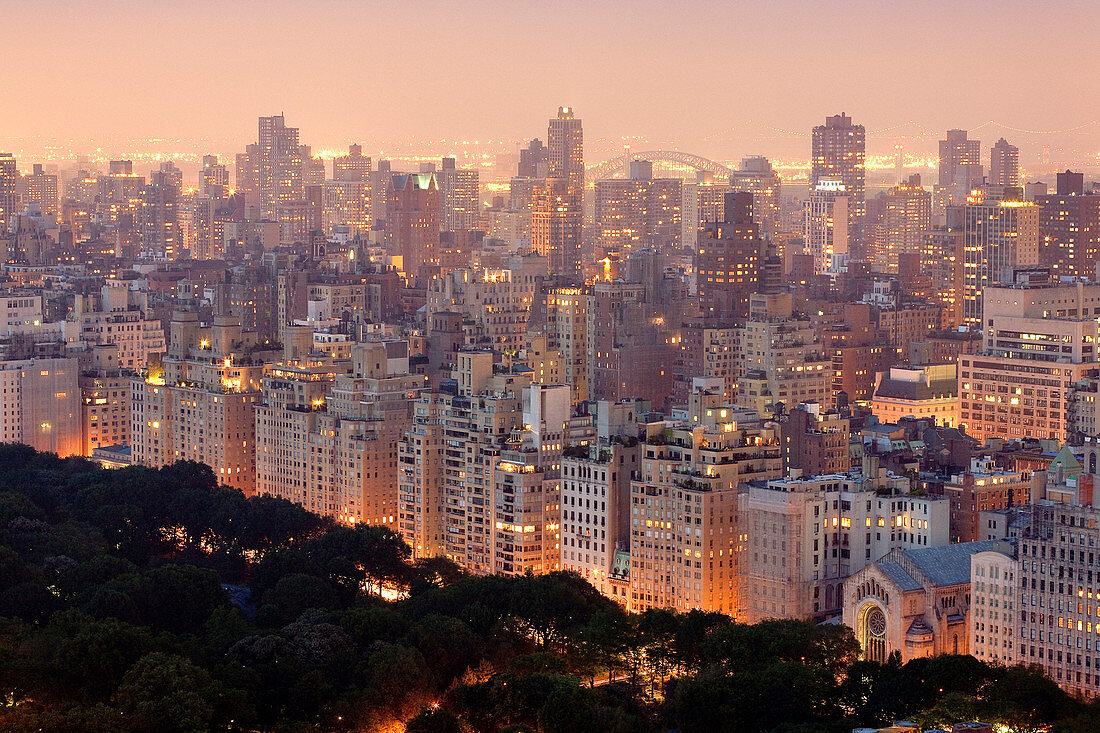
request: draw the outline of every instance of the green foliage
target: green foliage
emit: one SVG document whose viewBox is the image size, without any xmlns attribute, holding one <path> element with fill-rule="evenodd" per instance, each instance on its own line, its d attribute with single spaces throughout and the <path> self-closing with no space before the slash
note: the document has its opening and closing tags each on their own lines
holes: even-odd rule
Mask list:
<svg viewBox="0 0 1100 733">
<path fill-rule="evenodd" d="M 401 730 L 419 733 L 577 732 L 644 733 L 736 730 L 748 733 L 826 733 L 910 718 L 936 726 L 976 717 L 1024 731 L 1048 729 L 1053 733 L 1098 730 L 1100 708 L 1072 700 L 1035 668 L 992 668 L 966 656 L 879 664 L 857 661 L 858 645 L 848 628 L 788 620 L 742 625 L 721 614 L 656 610 L 631 615 L 572 572 L 515 578 L 470 576 L 446 558 L 414 559 L 400 537 L 383 527 L 336 525 L 288 502 L 268 497 L 249 498 L 218 484 L 208 467 L 185 462 L 157 470 L 137 467 L 108 472 L 83 459 L 62 459 L 17 445 L 0 447 L 0 647 L 0 730 L 122 733 L 213 730 L 298 731 Z M 408 591 L 403 601 L 384 601 L 382 589 Z"/>
</svg>

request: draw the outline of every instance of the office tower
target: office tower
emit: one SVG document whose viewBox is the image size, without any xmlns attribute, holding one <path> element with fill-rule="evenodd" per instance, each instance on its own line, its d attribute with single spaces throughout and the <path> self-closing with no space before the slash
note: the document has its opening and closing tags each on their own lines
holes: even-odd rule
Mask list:
<svg viewBox="0 0 1100 733">
<path fill-rule="evenodd" d="M 873 253 L 877 271 L 898 272 L 899 257 L 906 254 L 919 253 L 926 233 L 931 228 L 932 210 L 932 195 L 921 186 L 920 174 L 914 174 L 887 192 L 883 220 L 883 240 L 879 249 Z"/>
<path fill-rule="evenodd" d="M 1039 208 L 1032 202 L 990 199 L 976 195 L 964 206 L 964 276 L 963 307 L 964 323 L 978 327 L 982 324 L 982 293 L 985 288 L 998 282 L 1005 271 L 1039 264 Z"/>
<path fill-rule="evenodd" d="M 265 354 L 233 319 L 216 315 L 210 327 L 201 327 L 196 313 L 175 313 L 170 324 L 170 345 L 161 368 L 148 370 L 146 374 L 132 380 L 132 455 L 134 464 L 157 467 L 183 460 L 193 460 L 209 465 L 219 482 L 252 495 L 255 490 L 255 407 L 263 399 L 261 391 Z"/>
<path fill-rule="evenodd" d="M 438 184 L 433 173 L 421 174 L 397 174 L 390 176 L 388 184 L 387 229 L 389 253 L 402 258 L 402 268 L 411 281 L 419 276 L 421 266 L 439 265 L 440 202 Z"/>
<path fill-rule="evenodd" d="M 531 209 L 531 242 L 534 250 L 547 258 L 551 273 L 579 283 L 581 278 L 581 245 L 583 218 L 582 189 L 571 187 L 566 179 L 549 178 L 534 187 Z"/>
<path fill-rule="evenodd" d="M 781 218 L 781 184 L 779 176 L 768 159 L 763 156 L 753 156 L 741 159 L 740 168 L 730 174 L 729 183 L 733 191 L 753 193 L 753 210 L 763 235 L 774 239 L 779 233 Z"/>
<path fill-rule="evenodd" d="M 737 620 L 752 624 L 771 617 L 821 620 L 838 614 L 845 605 L 844 581 L 893 549 L 937 548 L 949 544 L 949 501 L 942 497 L 911 494 L 909 479 L 881 467 L 875 457 L 866 457 L 859 472 L 756 481 L 739 497 L 737 523 L 744 548 L 740 559 L 741 611 Z"/>
<path fill-rule="evenodd" d="M 568 187 L 578 191 L 584 188 L 585 174 L 583 152 L 583 136 L 581 120 L 575 118 L 571 107 L 560 107 L 557 116 L 549 121 L 548 134 L 548 178 L 563 179 Z"/>
<path fill-rule="evenodd" d="M 854 198 L 840 179 L 822 179 L 814 185 L 806 202 L 803 226 L 804 251 L 812 258 L 815 273 L 840 272 L 845 271 L 852 254 L 853 232 Z"/>
<path fill-rule="evenodd" d="M 813 128 L 812 139 L 812 165 L 809 182 L 811 191 L 816 190 L 823 181 L 840 181 L 849 200 L 849 236 L 851 243 L 850 252 L 857 261 L 865 258 L 862 247 L 862 228 L 866 214 L 865 191 L 865 128 L 861 125 L 853 125 L 851 118 L 843 114 L 827 117 L 825 124 Z"/>
<path fill-rule="evenodd" d="M 732 418 L 734 410 L 726 407 L 708 419 L 696 412 L 686 423 L 672 422 L 647 423 L 630 489 L 630 593 L 628 609 L 637 612 L 653 608 L 670 608 L 683 612 L 695 609 L 736 615 L 739 607 L 738 581 L 742 526 L 738 516 L 739 487 L 746 482 L 781 476 L 778 438 L 774 428 L 737 424 Z"/>
<path fill-rule="evenodd" d="M 41 164 L 34 164 L 32 174 L 25 177 L 26 192 L 25 198 L 28 203 L 36 203 L 41 207 L 41 211 L 48 216 L 56 217 L 60 215 L 58 185 L 58 176 L 45 173 Z"/>
<path fill-rule="evenodd" d="M 214 198 L 223 198 L 227 196 L 229 191 L 229 172 L 227 166 L 220 164 L 216 155 L 204 155 L 202 159 L 202 167 L 201 171 L 204 192 L 207 197 Z"/>
<path fill-rule="evenodd" d="M 753 210 L 754 195 L 750 193 L 727 193 L 725 197 L 724 211 L 721 220 L 708 223 L 700 234 L 697 263 L 700 303 L 705 317 L 716 320 L 715 325 L 746 317 L 750 295 L 759 289 L 762 262 L 766 255 Z"/>
<path fill-rule="evenodd" d="M 453 382 L 441 392 L 425 393 L 416 400 L 412 424 L 399 446 L 399 529 L 416 557 L 446 556 L 471 572 L 516 575 L 550 572 L 559 568 L 559 467 L 569 415 L 569 388 L 563 385 L 547 386 L 532 383 L 530 374 L 494 373 L 492 352 L 459 351 Z"/>
<path fill-rule="evenodd" d="M 990 184 L 995 186 L 1016 187 L 1020 186 L 1019 169 L 1019 151 L 1017 147 L 1010 144 L 1002 137 L 991 147 Z"/>
<path fill-rule="evenodd" d="M 9 219 L 16 213 L 16 191 L 19 174 L 14 156 L 9 153 L 0 153 L 0 233 L 7 232 Z"/>
<path fill-rule="evenodd" d="M 1084 193 L 1083 174 L 1068 171 L 1057 173 L 1056 193 L 1035 195 L 1034 201 L 1040 208 L 1040 265 L 1050 267 L 1053 275 L 1094 278 L 1100 255 L 1100 195 Z"/>
<path fill-rule="evenodd" d="M 964 203 L 969 192 L 983 181 L 983 169 L 981 163 L 980 140 L 968 140 L 967 131 L 958 129 L 947 130 L 946 140 L 939 141 L 938 187 L 946 193 L 947 200 L 952 203 Z"/>
<path fill-rule="evenodd" d="M 411 405 L 426 383 L 425 376 L 408 374 L 408 347 L 405 341 L 354 343 L 349 359 L 315 351 L 313 330 L 301 326 L 292 328 L 288 343 L 301 336 L 303 353 L 284 353 L 288 360 L 269 365 L 264 376 L 264 403 L 256 408 L 257 493 L 282 497 L 345 523 L 361 523 L 397 527 L 397 443 L 411 423 Z"/>
<path fill-rule="evenodd" d="M 546 178 L 549 174 L 549 151 L 537 137 L 530 141 L 527 147 L 520 149 L 518 170 L 517 175 L 522 178 Z"/>
<path fill-rule="evenodd" d="M 152 182 L 171 187 L 177 199 L 182 196 L 183 190 L 183 171 L 171 161 L 166 161 L 160 165 L 157 171 L 152 171 L 149 180 Z"/>
<path fill-rule="evenodd" d="M 801 403 L 788 411 L 779 421 L 783 461 L 783 471 L 786 476 L 793 470 L 799 471 L 801 476 L 816 476 L 828 474 L 847 474 L 851 468 L 850 443 L 851 432 L 850 419 L 835 411 L 824 409 L 819 403 Z"/>
<path fill-rule="evenodd" d="M 475 169 L 457 169 L 455 158 L 443 158 L 441 170 L 437 175 L 441 211 L 440 224 L 443 231 L 463 231 L 477 228 L 479 221 L 479 172 Z"/>
<path fill-rule="evenodd" d="M 646 161 L 634 161 L 631 165 L 632 176 L 628 179 L 608 179 L 595 182 L 595 217 L 599 245 L 607 250 L 625 253 L 637 248 L 651 248 L 662 250 L 679 248 L 682 234 L 681 208 L 682 204 L 682 181 L 678 179 L 652 179 L 652 163 L 646 168 L 635 165 Z"/>
<path fill-rule="evenodd" d="M 750 297 L 749 316 L 742 330 L 741 343 L 742 364 L 737 404 L 765 415 L 775 414 L 779 402 L 788 407 L 804 403 L 832 404 L 833 364 L 827 348 L 819 339 L 809 318 L 794 312 L 791 293 L 773 294 L 755 294 Z"/>
<path fill-rule="evenodd" d="M 938 228 L 926 232 L 922 245 L 920 260 L 920 267 L 929 277 L 928 299 L 932 302 L 940 304 L 943 309 L 943 327 L 949 329 L 958 328 L 963 322 L 964 264 L 965 260 L 964 233 L 961 226 L 952 229 Z"/>
<path fill-rule="evenodd" d="M 539 253 L 549 257 L 551 272 L 579 281 L 581 274 L 582 227 L 584 206 L 585 176 L 583 153 L 583 137 L 581 120 L 575 118 L 571 107 L 560 107 L 556 118 L 549 120 L 547 154 L 547 177 L 545 185 L 536 188 L 532 206 L 532 244 Z"/>
<path fill-rule="evenodd" d="M 1032 284 L 1023 276 L 1013 283 L 985 288 L 984 294 L 982 353 L 959 356 L 960 424 L 980 442 L 990 438 L 1018 439 L 1031 438 L 1066 441 L 1073 385 L 1099 374 L 1095 346 L 1100 338 L 1100 326 L 1094 316 L 1100 312 L 1100 285 L 1079 283 Z"/>
<path fill-rule="evenodd" d="M 32 358 L 21 360 L 0 361 L 0 393 L 3 397 L 0 412 L 0 442 L 24 443 L 40 451 L 56 453 L 60 456 L 82 455 L 80 392 L 78 383 L 79 367 L 76 358 Z"/>
</svg>

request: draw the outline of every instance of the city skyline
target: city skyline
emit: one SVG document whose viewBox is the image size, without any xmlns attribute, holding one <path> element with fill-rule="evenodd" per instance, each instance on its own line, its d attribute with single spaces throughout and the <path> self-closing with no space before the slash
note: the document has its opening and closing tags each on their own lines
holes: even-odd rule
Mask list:
<svg viewBox="0 0 1100 733">
<path fill-rule="evenodd" d="M 369 151 L 405 140 L 521 140 L 540 134 L 547 109 L 572 105 L 587 119 L 590 155 L 636 138 L 720 159 L 758 152 L 780 157 L 804 153 L 806 132 L 825 115 L 845 111 L 867 127 L 871 154 L 877 150 L 876 136 L 899 135 L 934 145 L 936 131 L 957 127 L 978 131 L 992 119 L 997 128 L 981 132 L 991 142 L 1002 134 L 1021 147 L 1022 163 L 1042 144 L 1096 157 L 1100 125 L 1079 102 L 1099 90 L 1090 76 L 1048 74 L 1050 68 L 1072 68 L 1098 9 L 1083 3 L 1064 3 L 1038 10 L 1021 3 L 976 3 L 950 9 L 953 24 L 938 22 L 948 5 L 939 1 L 905 9 L 856 3 L 843 15 L 795 1 L 755 6 L 698 2 L 680 4 L 675 25 L 661 22 L 665 9 L 656 3 L 632 4 L 628 15 L 614 3 L 563 6 L 558 15 L 532 19 L 524 11 L 499 3 L 401 6 L 319 3 L 300 19 L 290 3 L 267 3 L 261 16 L 251 4 L 224 7 L 206 3 L 151 8 L 121 1 L 86 9 L 60 4 L 1 3 L 13 24 L 50 25 L 54 50 L 35 65 L 7 65 L 0 78 L 14 99 L 0 141 L 8 149 L 33 139 L 206 138 L 231 145 L 250 140 L 250 120 L 258 114 L 285 113 L 319 149 L 340 149 L 357 140 Z M 1029 54 L 1027 39 L 1056 28 L 1060 43 Z M 12 54 L 31 53 L 34 34 L 16 34 L 11 41 Z M 578 48 L 548 64 L 556 43 Z M 287 28 L 302 28 L 305 36 L 283 46 Z M 279 48 L 258 64 L 248 50 Z M 972 33 L 995 17 L 999 33 Z M 840 67 L 829 64 L 847 49 Z"/>
</svg>

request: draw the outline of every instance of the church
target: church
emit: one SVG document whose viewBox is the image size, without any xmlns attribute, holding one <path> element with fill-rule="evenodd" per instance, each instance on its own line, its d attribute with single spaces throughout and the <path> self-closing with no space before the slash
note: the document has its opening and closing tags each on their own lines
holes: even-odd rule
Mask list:
<svg viewBox="0 0 1100 733">
<path fill-rule="evenodd" d="M 876 562 L 853 574 L 844 584 L 843 623 L 852 628 L 860 642 L 864 659 L 883 662 L 895 651 L 899 652 L 904 663 L 915 658 L 947 654 L 968 654 L 971 569 L 971 556 L 976 553 L 994 551 L 1012 555 L 1013 543 L 1003 540 L 986 540 L 930 548 L 894 549 Z"/>
</svg>

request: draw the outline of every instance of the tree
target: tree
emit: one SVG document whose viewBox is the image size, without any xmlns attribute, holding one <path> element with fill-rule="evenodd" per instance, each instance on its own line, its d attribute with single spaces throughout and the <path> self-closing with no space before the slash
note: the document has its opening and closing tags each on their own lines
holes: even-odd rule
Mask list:
<svg viewBox="0 0 1100 733">
<path fill-rule="evenodd" d="M 216 702 L 221 695 L 220 687 L 207 672 L 180 656 L 159 652 L 155 652 L 140 659 L 124 676 L 115 697 L 118 708 L 127 719 L 127 727 L 133 731 L 162 731 L 166 733 L 198 733 L 208 730 L 214 719 Z"/>
<path fill-rule="evenodd" d="M 432 706 L 420 712 L 417 716 L 410 720 L 406 726 L 406 733 L 462 733 L 462 728 L 458 718 L 448 711 Z"/>
</svg>

